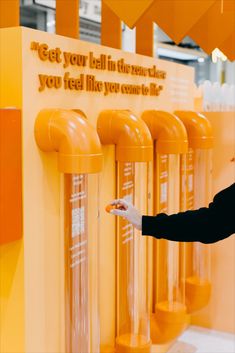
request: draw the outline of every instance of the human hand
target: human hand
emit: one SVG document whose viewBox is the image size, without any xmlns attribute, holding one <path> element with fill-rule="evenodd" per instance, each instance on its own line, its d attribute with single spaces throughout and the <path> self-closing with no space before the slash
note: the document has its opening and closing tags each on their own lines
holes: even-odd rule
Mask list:
<svg viewBox="0 0 235 353">
<path fill-rule="evenodd" d="M 129 202 L 123 199 L 118 199 L 111 202 L 111 206 L 115 206 L 109 210 L 109 212 L 114 215 L 123 217 L 124 218 L 132 224 L 133 224 L 133 226 L 139 230 L 143 229 L 142 228 L 142 216 L 138 210 Z"/>
</svg>

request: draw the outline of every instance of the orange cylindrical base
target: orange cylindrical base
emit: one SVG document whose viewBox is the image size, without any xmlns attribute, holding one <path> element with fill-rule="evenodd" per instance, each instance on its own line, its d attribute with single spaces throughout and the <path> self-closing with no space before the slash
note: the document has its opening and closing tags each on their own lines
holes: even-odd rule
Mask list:
<svg viewBox="0 0 235 353">
<path fill-rule="evenodd" d="M 172 341 L 176 338 L 185 330 L 189 323 L 189 317 L 187 314 L 187 310 L 185 305 L 180 303 L 174 302 L 171 309 L 169 302 L 161 302 L 156 305 L 155 313 L 151 315 L 150 326 L 152 343 L 156 344 L 160 344 L 167 343 Z"/>
<path fill-rule="evenodd" d="M 151 341 L 147 340 L 145 336 L 128 334 L 124 334 L 124 335 L 119 336 L 116 341 L 116 353 L 150 353 L 151 349 Z"/>
<path fill-rule="evenodd" d="M 195 311 L 199 310 L 207 305 L 209 301 L 211 293 L 211 283 L 207 280 L 201 280 L 199 277 L 195 276 L 191 276 L 186 279 L 185 284 L 186 304 L 188 312 L 189 313 L 195 312 Z"/>
<path fill-rule="evenodd" d="M 115 348 L 113 346 L 105 345 L 101 345 L 100 348 L 100 353 L 115 353 Z"/>
</svg>

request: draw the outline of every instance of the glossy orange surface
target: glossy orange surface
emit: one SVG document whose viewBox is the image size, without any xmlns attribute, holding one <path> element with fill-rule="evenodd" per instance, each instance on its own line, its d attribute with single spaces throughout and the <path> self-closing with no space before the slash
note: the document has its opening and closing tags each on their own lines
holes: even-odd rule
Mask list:
<svg viewBox="0 0 235 353">
<path fill-rule="evenodd" d="M 157 141 L 157 152 L 164 154 L 175 154 L 186 153 L 188 147 L 187 134 L 184 126 L 178 117 L 172 114 L 164 111 L 158 111 L 152 110 L 150 111 L 145 111 L 141 116 L 144 121 L 147 125 L 151 133 L 153 139 Z"/>
<path fill-rule="evenodd" d="M 19 239 L 22 237 L 23 227 L 22 182 L 22 154 L 21 150 L 22 146 L 21 125 L 21 111 L 14 109 L 1 109 L 0 112 L 0 201 L 0 244 L 8 243 Z"/>
<path fill-rule="evenodd" d="M 101 143 L 105 145 L 110 144 L 116 144 L 116 160 L 120 161 L 137 162 L 144 162 L 151 161 L 153 157 L 153 147 L 151 135 L 146 125 L 143 120 L 137 117 L 129 110 L 106 110 L 99 114 L 97 125 L 97 129 Z"/>
<path fill-rule="evenodd" d="M 196 149 L 211 149 L 213 146 L 213 141 L 214 141 L 211 124 L 207 118 L 203 114 L 197 113 L 193 111 L 175 111 L 175 115 L 183 122 L 186 128 L 188 136 L 189 142 L 189 147 Z"/>
<path fill-rule="evenodd" d="M 43 109 L 38 115 L 35 124 L 35 138 L 39 148 L 45 152 L 58 152 L 58 162 L 59 170 L 64 173 L 96 173 L 102 170 L 103 159 L 99 139 L 95 130 L 85 117 L 77 112 L 59 109 Z"/>
</svg>

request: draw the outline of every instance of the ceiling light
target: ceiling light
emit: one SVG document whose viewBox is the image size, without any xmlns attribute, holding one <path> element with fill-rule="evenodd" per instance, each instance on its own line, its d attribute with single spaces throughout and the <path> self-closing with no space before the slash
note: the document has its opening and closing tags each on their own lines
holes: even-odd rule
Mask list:
<svg viewBox="0 0 235 353">
<path fill-rule="evenodd" d="M 202 57 L 200 57 L 197 59 L 199 63 L 202 63 L 206 60 Z"/>
<path fill-rule="evenodd" d="M 227 57 L 217 48 L 215 48 L 212 53 L 212 61 L 213 63 L 217 63 L 219 61 L 217 60 L 226 61 L 227 59 Z"/>
</svg>

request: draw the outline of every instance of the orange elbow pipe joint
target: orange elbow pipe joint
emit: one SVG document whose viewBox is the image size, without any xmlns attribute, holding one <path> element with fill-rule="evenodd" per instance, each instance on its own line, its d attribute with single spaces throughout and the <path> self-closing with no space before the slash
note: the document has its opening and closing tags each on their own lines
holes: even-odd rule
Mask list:
<svg viewBox="0 0 235 353">
<path fill-rule="evenodd" d="M 164 111 L 150 110 L 144 112 L 141 117 L 147 125 L 152 135 L 153 140 L 157 140 L 156 149 L 157 147 L 157 153 L 168 154 L 179 154 L 186 153 L 188 149 L 188 145 L 187 134 L 186 130 L 182 122 L 174 115 Z"/>
<path fill-rule="evenodd" d="M 209 121 L 205 116 L 199 113 L 192 111 L 175 111 L 174 114 L 182 121 L 186 128 L 188 136 L 189 142 L 189 147 L 196 149 L 209 149 L 213 148 L 213 144 L 214 140 L 213 135 L 211 123 Z"/>
<path fill-rule="evenodd" d="M 97 125 L 97 129 L 102 145 L 115 144 L 116 146 L 116 161 L 141 162 L 147 162 L 153 160 L 153 145 L 151 135 L 147 127 L 143 121 L 127 110 L 106 110 L 99 114 Z"/>
<path fill-rule="evenodd" d="M 35 124 L 35 137 L 38 147 L 45 152 L 58 152 L 58 166 L 60 172 L 67 173 L 97 173 L 102 170 L 103 158 L 100 141 L 95 129 L 82 114 L 77 111 L 64 110 L 60 109 L 44 109 L 38 115 Z"/>
</svg>

